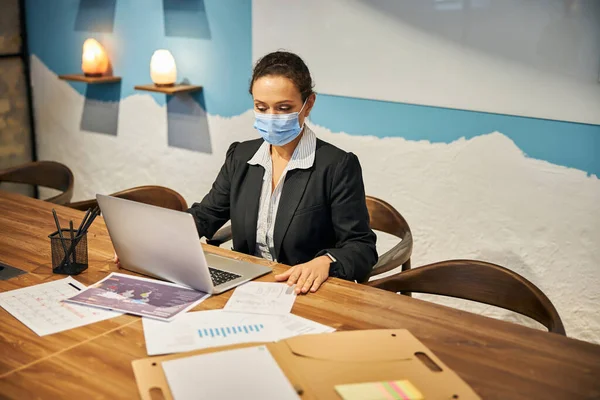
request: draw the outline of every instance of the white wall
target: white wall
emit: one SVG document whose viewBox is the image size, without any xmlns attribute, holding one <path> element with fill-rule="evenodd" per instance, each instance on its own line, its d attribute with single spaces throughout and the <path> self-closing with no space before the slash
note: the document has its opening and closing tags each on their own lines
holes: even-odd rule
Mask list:
<svg viewBox="0 0 600 400">
<path fill-rule="evenodd" d="M 600 124 L 600 2 L 593 0 L 343 0 L 314 0 L 292 1 L 253 0 L 253 59 L 278 49 L 292 49 L 308 61 L 319 91 L 325 94 L 409 103 L 596 124 Z"/>
<path fill-rule="evenodd" d="M 583 172 L 528 158 L 502 133 L 492 133 L 467 140 L 461 139 L 449 144 L 391 138 L 381 139 L 368 136 L 353 136 L 314 126 L 318 136 L 358 155 L 362 165 L 367 193 L 385 199 L 404 214 L 412 228 L 415 240 L 413 266 L 451 258 L 477 258 L 508 266 L 532 281 L 550 297 L 563 319 L 569 336 L 600 343 L 600 247 L 600 222 L 600 181 L 594 176 L 589 177 Z M 135 95 L 120 102 L 118 136 L 98 134 L 80 130 L 80 121 L 85 99 L 32 55 L 32 74 L 39 159 L 50 159 L 68 164 L 73 170 L 76 180 L 74 200 L 90 199 L 97 193 L 109 193 L 139 185 L 154 184 L 168 186 L 181 193 L 190 204 L 201 199 L 210 188 L 224 159 L 226 150 L 232 141 L 255 138 L 252 111 L 230 118 L 208 116 L 213 154 L 208 154 L 167 147 L 166 108 L 157 105 L 149 95 Z M 497 317 L 531 323 L 504 311 L 450 300 L 435 299 L 440 302 Z M 392 246 L 393 241 L 383 239 L 378 245 L 380 252 Z"/>
</svg>

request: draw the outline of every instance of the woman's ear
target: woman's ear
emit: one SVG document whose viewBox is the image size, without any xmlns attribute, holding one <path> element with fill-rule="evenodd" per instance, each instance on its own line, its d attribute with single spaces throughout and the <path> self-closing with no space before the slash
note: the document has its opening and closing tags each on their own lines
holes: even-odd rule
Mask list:
<svg viewBox="0 0 600 400">
<path fill-rule="evenodd" d="M 305 114 L 304 117 L 307 118 L 308 118 L 311 111 L 315 103 L 316 99 L 316 93 L 312 93 L 307 99 L 304 114 Z"/>
</svg>

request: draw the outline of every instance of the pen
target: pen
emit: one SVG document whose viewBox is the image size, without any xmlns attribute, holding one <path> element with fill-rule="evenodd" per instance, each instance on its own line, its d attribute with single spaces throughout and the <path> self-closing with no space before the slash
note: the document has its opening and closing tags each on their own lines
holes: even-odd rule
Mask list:
<svg viewBox="0 0 600 400">
<path fill-rule="evenodd" d="M 91 208 L 87 210 L 85 215 L 81 222 L 77 232 L 77 235 L 78 237 L 81 232 L 82 228 L 83 227 L 85 222 L 91 211 Z"/>
<path fill-rule="evenodd" d="M 89 218 L 88 219 L 87 223 L 86 221 L 86 226 L 85 230 L 87 231 L 95 219 L 99 214 L 100 213 L 100 209 L 99 206 L 97 206 L 93 208 Z"/>
<path fill-rule="evenodd" d="M 73 222 L 71 219 L 69 222 L 70 232 L 70 236 L 71 240 L 70 244 L 72 245 L 74 241 L 74 231 Z M 73 258 L 73 263 L 77 262 L 76 261 L 75 258 L 75 253 L 74 251 L 72 252 Z"/>
<path fill-rule="evenodd" d="M 70 265 L 69 254 L 67 251 L 66 245 L 64 241 L 64 237 L 62 233 L 62 232 L 55 209 L 52 209 L 52 211 L 56 226 L 57 226 L 58 232 L 60 239 L 61 244 L 63 248 L 65 256 L 63 260 L 60 265 L 61 265 L 66 261 L 67 264 Z"/>
<path fill-rule="evenodd" d="M 83 233 L 86 233 L 89 228 L 94 221 L 98 214 L 99 214 L 100 210 L 98 206 L 96 206 L 91 212 L 82 230 Z"/>
<path fill-rule="evenodd" d="M 76 286 L 72 283 L 67 283 L 74 288 L 79 291 L 81 291 L 81 289 Z"/>
</svg>

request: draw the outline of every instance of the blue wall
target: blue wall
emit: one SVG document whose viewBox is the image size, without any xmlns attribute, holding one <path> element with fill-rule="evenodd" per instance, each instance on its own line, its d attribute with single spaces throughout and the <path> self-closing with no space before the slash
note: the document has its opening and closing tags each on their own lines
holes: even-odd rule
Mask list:
<svg viewBox="0 0 600 400">
<path fill-rule="evenodd" d="M 63 0 L 26 0 L 26 11 L 29 45 L 30 52 L 40 58 L 44 64 L 57 74 L 76 73 L 81 70 L 81 48 L 86 38 L 92 37 L 104 44 L 111 56 L 114 74 L 122 77 L 121 98 L 142 93 L 134 90 L 135 85 L 151 83 L 149 67 L 151 56 L 156 49 L 163 48 L 169 49 L 177 62 L 178 80 L 187 79 L 193 84 L 202 85 L 206 112 L 226 116 L 239 115 L 253 106 L 247 88 L 251 73 L 251 2 L 243 0 Z M 193 21 L 185 16 L 190 14 L 198 16 L 198 23 L 204 25 L 200 31 L 192 26 Z M 81 94 L 85 93 L 86 84 L 71 83 Z M 165 104 L 165 95 L 152 94 L 158 104 Z M 177 5 L 194 8 L 185 12 L 177 12 Z M 187 26 L 191 29 L 180 29 L 177 33 L 175 28 Z M 188 36 L 168 36 L 176 34 Z"/>
<path fill-rule="evenodd" d="M 115 75 L 123 76 L 119 98 L 141 93 L 133 90 L 134 85 L 150 83 L 149 61 L 155 49 L 166 48 L 172 52 L 177 62 L 179 78 L 204 86 L 202 96 L 196 99 L 208 113 L 228 117 L 241 114 L 253 106 L 247 91 L 252 65 L 251 32 L 251 0 L 26 0 L 27 21 L 30 52 L 57 74 L 73 73 L 80 70 L 81 46 L 86 38 L 95 37 L 109 49 Z M 399 136 L 412 140 L 429 140 L 435 142 L 450 142 L 462 137 L 469 138 L 494 131 L 500 131 L 512 139 L 528 156 L 585 171 L 600 176 L 600 126 L 388 102 L 324 95 L 320 95 L 311 117 L 314 122 L 335 132 L 342 131 L 356 135 Z M 165 95 L 151 94 L 160 105 L 165 103 Z M 82 94 L 86 94 L 86 85 L 71 83 Z"/>
<path fill-rule="evenodd" d="M 426 140 L 449 143 L 462 137 L 470 138 L 483 134 L 498 131 L 508 136 L 530 157 L 545 160 L 555 164 L 576 168 L 600 176 L 600 126 L 479 112 L 379 101 L 324 95 L 320 95 L 310 118 L 317 124 L 325 126 L 335 132 L 341 131 L 353 134 L 369 134 L 379 137 L 400 136 L 410 140 Z"/>
</svg>

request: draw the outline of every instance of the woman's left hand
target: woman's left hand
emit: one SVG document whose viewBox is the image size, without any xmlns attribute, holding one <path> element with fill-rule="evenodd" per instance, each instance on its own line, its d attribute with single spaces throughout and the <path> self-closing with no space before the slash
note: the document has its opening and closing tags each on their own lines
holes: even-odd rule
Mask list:
<svg viewBox="0 0 600 400">
<path fill-rule="evenodd" d="M 323 282 L 325 282 L 329 276 L 329 272 L 331 260 L 328 256 L 320 256 L 306 263 L 296 265 L 290 268 L 284 273 L 276 275 L 275 278 L 278 281 L 283 281 L 287 280 L 287 284 L 290 285 L 296 284 L 296 288 L 295 290 L 297 294 L 311 292 L 316 292 Z"/>
</svg>

